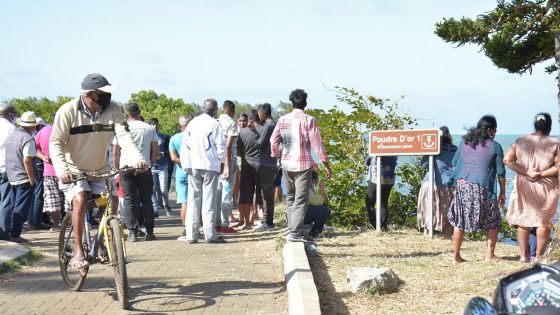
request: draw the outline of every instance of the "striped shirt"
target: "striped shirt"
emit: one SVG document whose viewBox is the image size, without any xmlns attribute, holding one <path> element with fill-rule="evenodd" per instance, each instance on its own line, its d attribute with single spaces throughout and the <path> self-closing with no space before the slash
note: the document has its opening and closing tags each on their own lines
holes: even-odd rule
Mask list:
<svg viewBox="0 0 560 315">
<path fill-rule="evenodd" d="M 305 114 L 303 110 L 294 108 L 292 112 L 280 118 L 270 138 L 271 146 L 271 155 L 277 157 L 281 156 L 281 165 L 284 170 L 294 172 L 303 171 L 308 169 L 315 165 L 312 155 L 311 149 L 315 150 L 320 161 L 325 163 L 329 161 L 315 118 L 309 115 Z"/>
</svg>

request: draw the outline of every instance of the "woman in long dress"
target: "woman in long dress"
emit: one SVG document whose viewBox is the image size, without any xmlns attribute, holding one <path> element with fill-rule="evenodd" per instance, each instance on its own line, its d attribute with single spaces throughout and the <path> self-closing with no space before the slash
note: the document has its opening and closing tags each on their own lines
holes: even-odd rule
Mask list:
<svg viewBox="0 0 560 315">
<path fill-rule="evenodd" d="M 449 223 L 454 227 L 453 236 L 453 248 L 454 254 L 453 263 L 460 263 L 466 261 L 461 257 L 460 250 L 465 232 L 471 232 L 483 230 L 487 232 L 488 245 L 485 260 L 490 261 L 498 260 L 494 253 L 497 240 L 497 236 L 501 223 L 500 207 L 505 201 L 505 168 L 503 162 L 503 150 L 500 144 L 493 140 L 497 130 L 497 123 L 495 117 L 491 115 L 485 115 L 479 121 L 476 128 L 471 128 L 463 138 L 463 142 L 458 148 L 453 161 L 454 170 L 451 180 L 454 184 L 454 197 L 448 212 Z M 500 186 L 500 195 L 496 191 L 496 177 Z"/>
<path fill-rule="evenodd" d="M 535 133 L 518 138 L 508 151 L 504 159 L 505 164 L 516 172 L 513 189 L 510 197 L 508 211 L 506 217 L 509 223 L 518 228 L 518 240 L 520 248 L 520 261 L 529 262 L 529 235 L 532 228 L 537 227 L 537 247 L 536 256 L 537 260 L 543 255 L 549 239 L 553 218 L 557 208 L 559 195 L 558 174 L 560 163 L 560 140 L 550 136 L 552 122 L 551 117 L 548 113 L 538 113 L 535 118 L 534 123 Z"/>
<path fill-rule="evenodd" d="M 432 220 L 434 229 L 443 233 L 444 238 L 450 239 L 453 229 L 448 220 L 447 212 L 453 199 L 453 190 L 447 186 L 453 171 L 452 161 L 458 147 L 452 143 L 453 139 L 449 131 L 448 127 L 444 126 L 439 129 L 442 131 L 440 155 L 434 156 L 435 163 L 434 174 L 433 219 Z M 429 180 L 429 173 L 426 173 L 422 183 L 418 199 L 417 223 L 419 228 L 424 230 L 425 235 L 429 230 L 429 193 L 430 189 Z M 421 161 L 422 167 L 428 171 L 429 156 L 424 156 Z"/>
</svg>

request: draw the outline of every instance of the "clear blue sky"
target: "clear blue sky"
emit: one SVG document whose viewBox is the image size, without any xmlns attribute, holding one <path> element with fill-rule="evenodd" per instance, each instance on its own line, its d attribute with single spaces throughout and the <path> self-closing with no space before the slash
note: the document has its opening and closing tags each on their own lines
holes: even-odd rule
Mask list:
<svg viewBox="0 0 560 315">
<path fill-rule="evenodd" d="M 532 75 L 517 76 L 496 68 L 475 46 L 456 48 L 434 36 L 434 24 L 444 17 L 476 16 L 495 7 L 495 0 L 452 1 L 446 0 L 419 1 L 415 0 L 275 1 L 166 1 L 30 1 L 1 1 L 0 8 L 0 100 L 15 97 L 77 95 L 82 78 L 88 73 L 99 72 L 121 87 L 114 95 L 114 100 L 127 101 L 131 93 L 144 88 L 198 103 L 209 97 L 254 103 L 286 101 L 292 88 L 304 88 L 308 93 L 310 107 L 327 109 L 337 103 L 333 93 L 324 88 L 338 85 L 356 88 L 364 93 L 394 99 L 404 95 L 403 109 L 422 119 L 421 128 L 447 124 L 454 133 L 472 125 L 484 114 L 493 113 L 498 119 L 499 133 L 522 133 L 531 131 L 532 118 L 537 111 L 548 111 L 556 118 L 556 84 L 553 76 L 543 73 L 544 65 L 535 68 Z"/>
</svg>

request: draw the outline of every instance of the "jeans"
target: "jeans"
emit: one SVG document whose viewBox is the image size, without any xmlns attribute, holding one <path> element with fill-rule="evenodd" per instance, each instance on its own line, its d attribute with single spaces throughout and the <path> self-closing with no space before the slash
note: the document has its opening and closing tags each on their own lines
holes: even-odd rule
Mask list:
<svg viewBox="0 0 560 315">
<path fill-rule="evenodd" d="M 312 182 L 311 174 L 312 174 L 311 168 L 303 171 L 294 172 L 283 170 L 283 175 L 286 188 L 286 209 L 289 229 L 292 236 L 302 236 L 303 221 L 308 207 L 309 192 Z"/>
<path fill-rule="evenodd" d="M 311 235 L 314 236 L 322 232 L 325 224 L 329 217 L 330 217 L 331 211 L 325 204 L 319 206 L 309 205 L 304 220 L 304 224 L 309 224 L 313 223 L 311 230 Z"/>
<path fill-rule="evenodd" d="M 216 194 L 219 178 L 218 172 L 208 170 L 192 169 L 192 173 L 188 177 L 188 200 L 189 210 L 186 214 L 186 236 L 188 240 L 198 240 L 199 233 L 198 233 L 200 222 L 201 213 L 204 226 L 204 232 L 206 241 L 216 240 L 217 236 L 215 228 Z"/>
<path fill-rule="evenodd" d="M 168 199 L 169 193 L 168 178 L 168 174 L 167 169 L 160 170 L 152 169 L 153 187 L 153 191 L 151 197 L 151 201 L 154 209 L 158 209 L 158 204 L 157 191 L 159 186 L 162 197 L 164 207 L 169 205 L 169 201 Z"/>
<path fill-rule="evenodd" d="M 12 199 L 12 193 L 11 186 L 8 180 L 6 172 L 0 174 L 0 240 L 8 240 L 10 237 L 9 233 L 11 226 L 11 220 L 13 208 Z"/>
<path fill-rule="evenodd" d="M 215 196 L 216 199 L 215 202 L 217 206 L 216 217 L 216 226 L 229 227 L 229 212 L 233 205 L 233 189 L 235 184 L 236 174 L 237 171 L 235 167 L 230 169 L 234 170 L 230 174 L 229 178 L 226 180 L 219 179 L 218 186 Z"/>
<path fill-rule="evenodd" d="M 12 238 L 20 237 L 22 231 L 22 227 L 23 223 L 27 217 L 28 211 L 32 207 L 33 199 L 34 187 L 31 186 L 29 182 L 18 185 L 12 185 L 12 202 L 13 206 L 12 219 L 12 224 L 10 232 Z"/>
<path fill-rule="evenodd" d="M 257 192 L 259 195 L 262 191 L 262 197 L 264 205 L 265 212 L 264 213 L 264 220 L 268 226 L 272 226 L 274 223 L 274 195 L 275 191 L 274 180 L 277 170 L 276 166 L 272 167 L 266 166 L 260 166 L 259 170 L 260 182 L 261 191 Z"/>
<path fill-rule="evenodd" d="M 42 221 L 43 208 L 44 200 L 43 194 L 44 190 L 43 181 L 43 165 L 42 161 L 35 163 L 35 169 L 36 185 L 34 186 L 34 190 L 32 207 L 31 211 L 29 211 L 28 215 L 27 220 L 30 225 L 40 225 Z"/>
<path fill-rule="evenodd" d="M 147 233 L 153 233 L 154 227 L 154 211 L 152 205 L 151 198 L 153 191 L 152 175 L 149 171 L 145 173 L 137 173 L 136 175 L 128 173 L 121 173 L 121 183 L 124 194 L 124 200 L 123 200 L 126 223 L 128 229 L 137 232 L 140 223 L 143 219 Z M 138 207 L 138 199 L 140 202 L 142 206 Z"/>
<path fill-rule="evenodd" d="M 376 203 L 376 193 L 377 185 L 376 183 L 368 182 L 368 185 L 366 195 L 366 207 L 368 214 L 369 220 L 372 226 L 376 229 L 376 211 L 375 207 Z M 388 201 L 389 197 L 393 184 L 382 184 L 381 187 L 381 229 L 387 229 L 388 221 Z"/>
</svg>

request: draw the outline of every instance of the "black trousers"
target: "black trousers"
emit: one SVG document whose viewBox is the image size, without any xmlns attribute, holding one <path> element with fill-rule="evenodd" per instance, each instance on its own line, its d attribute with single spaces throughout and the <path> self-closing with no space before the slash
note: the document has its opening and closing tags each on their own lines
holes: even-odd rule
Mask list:
<svg viewBox="0 0 560 315">
<path fill-rule="evenodd" d="M 121 173 L 121 183 L 124 195 L 124 208 L 126 224 L 129 230 L 137 231 L 140 223 L 143 219 L 147 233 L 153 233 L 154 227 L 154 212 L 151 200 L 153 188 L 153 181 L 151 172 L 150 171 L 143 173 L 138 173 L 135 175 L 132 173 Z M 140 201 L 140 207 L 138 207 L 138 201 Z"/>
<path fill-rule="evenodd" d="M 257 192 L 259 195 L 262 191 L 262 199 L 264 202 L 264 207 L 266 210 L 264 215 L 266 224 L 270 225 L 274 225 L 274 207 L 275 209 L 274 200 L 274 196 L 275 188 L 273 184 L 276 173 L 276 166 L 272 167 L 264 166 L 260 166 L 259 171 L 260 181 L 260 185 L 261 191 Z"/>
<path fill-rule="evenodd" d="M 366 198 L 365 202 L 369 220 L 372 226 L 376 229 L 376 211 L 375 207 L 376 203 L 377 183 L 368 182 L 368 185 L 366 194 Z M 382 229 L 387 229 L 388 223 L 388 201 L 389 197 L 393 184 L 382 184 L 381 187 L 381 225 Z"/>
</svg>

